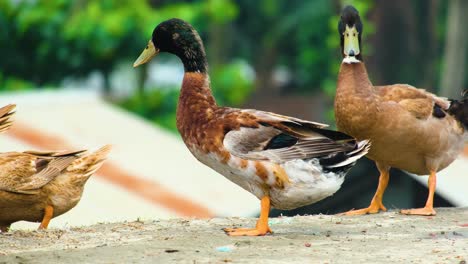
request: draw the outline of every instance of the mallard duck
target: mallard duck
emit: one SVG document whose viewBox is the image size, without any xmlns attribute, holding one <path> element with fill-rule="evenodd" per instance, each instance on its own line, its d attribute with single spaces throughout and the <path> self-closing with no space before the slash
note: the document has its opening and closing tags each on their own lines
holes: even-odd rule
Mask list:
<svg viewBox="0 0 468 264">
<path fill-rule="evenodd" d="M 15 112 L 14 111 L 16 105 L 12 104 L 10 104 L 0 108 L 0 132 L 3 132 L 7 130 L 11 127 L 12 123 L 11 118 Z"/>
<path fill-rule="evenodd" d="M 248 191 L 261 200 L 261 212 L 255 228 L 228 228 L 224 230 L 231 236 L 255 236 L 264 235 L 271 232 L 268 222 L 270 206 L 280 209 L 291 209 L 310 204 L 330 196 L 340 188 L 347 170 L 361 157 L 366 154 L 369 144 L 366 140 L 358 142 L 354 138 L 342 133 L 324 129 L 326 125 L 272 113 L 248 109 L 238 109 L 218 106 L 211 92 L 208 68 L 203 42 L 195 29 L 188 23 L 179 19 L 170 19 L 158 25 L 154 30 L 152 36 L 143 52 L 135 62 L 134 67 L 150 61 L 157 53 L 166 52 L 174 54 L 181 59 L 185 71 L 177 109 L 177 127 L 187 147 L 198 160 Z"/>
<path fill-rule="evenodd" d="M 6 232 L 12 223 L 23 220 L 37 222 L 42 221 L 38 229 L 46 229 L 51 219 L 65 213 L 74 207 L 79 201 L 83 191 L 84 185 L 88 179 L 102 164 L 111 149 L 108 145 L 92 153 L 85 155 L 84 151 L 54 152 L 45 152 L 33 151 L 0 153 L 0 231 Z"/>
<path fill-rule="evenodd" d="M 429 175 L 428 183 L 429 187 L 429 193 L 425 207 L 416 209 L 402 210 L 400 213 L 414 215 L 436 215 L 433 205 L 433 198 L 436 185 L 436 173 L 451 164 L 463 148 L 468 124 L 468 101 L 451 101 L 428 92 L 422 89 L 418 89 L 406 84 L 398 84 L 382 86 L 373 86 L 369 79 L 362 57 L 361 40 L 363 28 L 358 11 L 353 6 L 347 6 L 343 11 L 339 22 L 338 29 L 341 40 L 341 51 L 344 58 L 339 72 L 334 106 L 337 126 L 339 130 L 358 139 L 371 139 L 372 145 L 367 156 L 375 162 L 380 173 L 378 188 L 368 208 L 350 211 L 345 214 L 355 215 L 379 212 L 386 209 L 382 202 L 383 195 L 389 180 L 389 171 L 391 167 L 398 168 L 419 175 Z"/>
</svg>

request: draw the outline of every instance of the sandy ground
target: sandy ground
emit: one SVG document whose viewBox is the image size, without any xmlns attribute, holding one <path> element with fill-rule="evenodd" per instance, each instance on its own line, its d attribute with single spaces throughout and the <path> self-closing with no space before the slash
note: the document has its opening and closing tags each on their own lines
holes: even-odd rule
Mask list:
<svg viewBox="0 0 468 264">
<path fill-rule="evenodd" d="M 439 209 L 436 217 L 414 217 L 400 215 L 395 211 L 373 215 L 354 217 L 319 215 L 276 218 L 270 219 L 270 224 L 275 234 L 263 237 L 244 237 L 232 238 L 227 236 L 220 230 L 224 227 L 249 227 L 255 225 L 255 219 L 245 218 L 219 218 L 208 220 L 196 220 L 182 219 L 126 222 L 122 223 L 99 224 L 83 228 L 53 229 L 42 231 L 28 231 L 20 230 L 0 234 L 0 263 L 226 263 L 404 263 L 449 263 L 466 264 L 468 260 L 468 208 L 456 209 Z"/>
</svg>

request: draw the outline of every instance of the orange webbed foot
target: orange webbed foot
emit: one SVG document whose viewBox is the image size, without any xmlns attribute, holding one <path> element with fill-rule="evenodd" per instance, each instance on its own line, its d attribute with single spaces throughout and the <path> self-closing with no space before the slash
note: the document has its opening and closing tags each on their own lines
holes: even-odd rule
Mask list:
<svg viewBox="0 0 468 264">
<path fill-rule="evenodd" d="M 400 210 L 401 215 L 402 214 L 409 215 L 415 215 L 428 216 L 432 216 L 436 215 L 436 211 L 431 207 L 426 207 L 422 208 L 410 209 Z"/>
<path fill-rule="evenodd" d="M 389 171 L 390 167 L 386 165 L 376 162 L 377 167 L 380 173 L 379 179 L 379 183 L 375 194 L 369 206 L 369 207 L 361 209 L 355 210 L 351 210 L 338 215 L 345 215 L 352 216 L 356 215 L 373 214 L 379 213 L 380 210 L 387 211 L 386 207 L 383 204 L 382 200 L 385 190 L 387 187 L 389 179 Z"/>
<path fill-rule="evenodd" d="M 433 201 L 436 185 L 436 170 L 432 170 L 429 176 L 428 183 L 429 189 L 429 193 L 428 198 L 426 204 L 424 208 L 409 209 L 403 210 L 400 211 L 401 214 L 410 215 L 414 215 L 431 216 L 436 215 L 436 211 L 433 208 Z"/>
<path fill-rule="evenodd" d="M 267 226 L 266 227 L 248 228 L 225 228 L 224 230 L 228 236 L 263 236 L 270 233 L 273 233 L 271 229 Z"/>
<path fill-rule="evenodd" d="M 382 202 L 372 201 L 369 207 L 361 209 L 347 211 L 340 214 L 338 215 L 344 215 L 351 216 L 369 214 L 374 214 L 379 213 L 380 210 L 385 211 L 387 211 L 386 207 L 384 206 Z"/>
<path fill-rule="evenodd" d="M 270 228 L 268 224 L 268 216 L 270 208 L 270 199 L 268 196 L 264 196 L 261 200 L 261 209 L 260 216 L 258 220 L 255 228 L 225 228 L 224 230 L 228 236 L 263 236 L 269 233 L 273 233 Z"/>
<path fill-rule="evenodd" d="M 252 228 L 224 228 L 223 230 L 224 232 L 229 233 L 235 231 L 246 231 L 254 229 Z"/>
</svg>

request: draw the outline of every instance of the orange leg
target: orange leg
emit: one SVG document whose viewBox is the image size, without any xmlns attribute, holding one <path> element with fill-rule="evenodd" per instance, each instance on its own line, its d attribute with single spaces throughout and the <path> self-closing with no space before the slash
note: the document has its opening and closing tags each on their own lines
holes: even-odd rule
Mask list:
<svg viewBox="0 0 468 264">
<path fill-rule="evenodd" d="M 387 210 L 382 202 L 383 195 L 388 185 L 389 177 L 389 171 L 390 167 L 380 164 L 376 162 L 377 167 L 380 173 L 378 186 L 375 194 L 369 206 L 369 207 L 357 210 L 353 210 L 343 213 L 345 215 L 354 215 L 373 214 L 377 213 L 381 210 L 385 211 Z"/>
<path fill-rule="evenodd" d="M 429 192 L 426 204 L 424 208 L 401 210 L 400 213 L 408 215 L 421 215 L 425 216 L 436 215 L 436 213 L 434 209 L 433 208 L 433 201 L 436 185 L 436 173 L 435 171 L 431 171 L 430 175 L 428 180 Z"/>
<path fill-rule="evenodd" d="M 52 206 L 48 205 L 45 208 L 44 212 L 44 216 L 42 221 L 38 229 L 47 229 L 48 226 L 53 216 L 53 212 L 54 210 Z"/>
<path fill-rule="evenodd" d="M 268 196 L 264 196 L 261 200 L 261 209 L 260 216 L 258 220 L 255 228 L 225 228 L 224 231 L 230 236 L 262 236 L 272 232 L 268 225 L 268 219 L 270 208 L 270 199 Z"/>
</svg>

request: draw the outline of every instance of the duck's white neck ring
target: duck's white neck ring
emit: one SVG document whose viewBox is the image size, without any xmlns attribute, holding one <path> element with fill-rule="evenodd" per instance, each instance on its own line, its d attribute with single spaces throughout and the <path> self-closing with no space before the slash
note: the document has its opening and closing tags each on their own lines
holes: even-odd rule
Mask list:
<svg viewBox="0 0 468 264">
<path fill-rule="evenodd" d="M 343 60 L 342 62 L 348 64 L 356 63 L 360 63 L 361 61 L 357 59 L 355 58 L 357 57 L 351 56 L 346 56 Z"/>
</svg>

